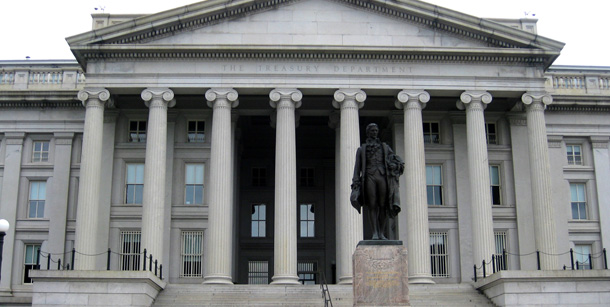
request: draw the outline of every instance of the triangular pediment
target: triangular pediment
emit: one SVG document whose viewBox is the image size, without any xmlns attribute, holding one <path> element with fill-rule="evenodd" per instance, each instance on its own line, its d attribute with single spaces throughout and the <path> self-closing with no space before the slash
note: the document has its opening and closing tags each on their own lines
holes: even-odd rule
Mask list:
<svg viewBox="0 0 610 307">
<path fill-rule="evenodd" d="M 223 53 L 229 57 L 248 55 L 257 57 L 264 53 L 285 53 L 287 57 L 340 58 L 360 58 L 369 59 L 384 58 L 400 60 L 445 60 L 484 59 L 488 61 L 521 61 L 548 66 L 558 56 L 563 44 L 528 32 L 508 27 L 486 19 L 478 18 L 415 0 L 386 1 L 382 0 L 244 0 L 240 1 L 212 0 L 197 3 L 172 10 L 142 17 L 116 25 L 88 32 L 67 39 L 73 52 L 82 65 L 92 58 L 128 57 L 216 57 Z"/>
</svg>

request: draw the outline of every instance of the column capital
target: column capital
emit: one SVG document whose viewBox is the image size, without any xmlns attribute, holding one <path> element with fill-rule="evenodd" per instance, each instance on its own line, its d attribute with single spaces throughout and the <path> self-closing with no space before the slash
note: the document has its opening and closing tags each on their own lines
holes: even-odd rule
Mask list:
<svg viewBox="0 0 610 307">
<path fill-rule="evenodd" d="M 294 108 L 299 108 L 302 102 L 301 100 L 303 96 L 301 91 L 295 88 L 278 88 L 271 91 L 269 95 L 270 99 L 270 105 L 274 108 L 278 108 L 278 102 L 283 101 L 289 101 L 294 103 Z"/>
<path fill-rule="evenodd" d="M 551 104 L 553 100 L 552 96 L 546 92 L 527 92 L 522 95 L 521 99 L 523 103 L 527 106 L 529 106 L 533 104 L 541 103 L 545 106 Z"/>
<path fill-rule="evenodd" d="M 171 89 L 167 88 L 148 88 L 143 90 L 141 94 L 141 98 L 145 101 L 145 105 L 150 108 L 151 106 L 151 102 L 159 102 L 163 104 L 167 102 L 167 107 L 171 108 L 171 107 L 175 106 L 176 102 L 174 99 L 174 93 Z"/>
<path fill-rule="evenodd" d="M 233 108 L 237 107 L 239 103 L 237 91 L 231 88 L 212 88 L 205 92 L 205 97 L 207 101 L 207 105 L 212 109 L 215 103 L 222 100 L 228 102 L 229 106 Z"/>
<path fill-rule="evenodd" d="M 396 108 L 400 109 L 404 109 L 410 103 L 417 103 L 421 109 L 425 108 L 426 104 L 430 99 L 430 95 L 427 91 L 423 90 L 404 90 L 399 92 L 395 101 Z"/>
<path fill-rule="evenodd" d="M 366 93 L 360 89 L 340 89 L 334 92 L 334 99 L 332 103 L 335 108 L 340 109 L 343 105 L 344 102 L 348 102 L 352 101 L 356 103 L 358 108 L 362 108 L 367 97 Z"/>
<path fill-rule="evenodd" d="M 458 109 L 462 110 L 466 109 L 466 106 L 472 106 L 476 104 L 481 103 L 482 107 L 485 108 L 487 104 L 491 103 L 492 99 L 492 95 L 485 91 L 464 91 L 460 96 L 460 100 L 457 101 L 456 105 Z"/>
<path fill-rule="evenodd" d="M 98 103 L 102 104 L 106 103 L 106 106 L 110 107 L 114 105 L 113 101 L 110 94 L 108 90 L 104 88 L 85 88 L 79 91 L 76 97 L 83 102 L 83 106 L 87 107 L 90 101 L 94 100 L 98 101 Z"/>
</svg>

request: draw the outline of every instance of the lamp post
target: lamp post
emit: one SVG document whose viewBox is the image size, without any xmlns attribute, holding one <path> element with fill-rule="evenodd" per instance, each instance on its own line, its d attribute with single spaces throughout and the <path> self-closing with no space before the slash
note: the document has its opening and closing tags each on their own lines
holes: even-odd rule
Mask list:
<svg viewBox="0 0 610 307">
<path fill-rule="evenodd" d="M 0 219 L 0 281 L 1 279 L 1 273 L 2 261 L 3 247 L 4 241 L 4 237 L 6 234 L 6 232 L 8 232 L 10 225 L 8 221 L 4 219 Z"/>
</svg>

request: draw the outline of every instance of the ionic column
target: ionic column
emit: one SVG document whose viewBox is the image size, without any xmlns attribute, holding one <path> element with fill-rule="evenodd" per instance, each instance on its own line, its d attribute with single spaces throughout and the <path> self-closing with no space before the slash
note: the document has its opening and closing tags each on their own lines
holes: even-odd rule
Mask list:
<svg viewBox="0 0 610 307">
<path fill-rule="evenodd" d="M 206 92 L 205 96 L 209 107 L 213 108 L 210 169 L 209 208 L 206 253 L 207 251 L 206 272 L 204 279 L 204 284 L 233 284 L 231 275 L 233 238 L 233 206 L 232 202 L 233 192 L 232 141 L 231 108 L 238 106 L 238 94 L 235 90 L 228 88 L 212 88 Z"/>
<path fill-rule="evenodd" d="M 551 203 L 551 184 L 549 154 L 544 111 L 547 105 L 552 103 L 552 97 L 546 93 L 528 93 L 522 95 L 522 101 L 526 107 L 531 180 L 532 184 L 532 204 L 534 216 L 534 225 L 536 249 L 540 251 L 540 262 L 542 270 L 554 270 L 559 269 L 558 261 L 558 257 L 550 254 L 557 254 L 557 250 L 553 207 Z"/>
<path fill-rule="evenodd" d="M 291 284 L 298 285 L 297 266 L 297 217 L 296 162 L 295 109 L 301 106 L 302 93 L 296 89 L 276 89 L 270 92 L 270 103 L 272 107 L 277 109 L 276 130 L 275 181 L 275 193 L 274 262 L 274 273 L 272 284 L 282 285 Z"/>
<path fill-rule="evenodd" d="M 489 93 L 481 91 L 467 91 L 462 93 L 458 102 L 458 108 L 466 109 L 467 125 L 467 138 L 471 205 L 473 232 L 473 255 L 476 266 L 480 266 L 483 260 L 490 263 L 492 254 L 495 252 L 493 227 L 492 206 L 490 187 L 489 167 L 485 129 L 484 111 L 485 105 L 492 101 L 492 97 Z M 489 264 L 486 271 L 491 274 L 491 264 Z M 482 270 L 478 273 L 482 274 Z"/>
<path fill-rule="evenodd" d="M 359 241 L 363 240 L 363 230 L 362 217 L 352 206 L 350 202 L 351 187 L 351 183 L 355 162 L 356 152 L 360 145 L 360 139 L 358 109 L 362 107 L 366 98 L 366 93 L 358 89 L 341 89 L 334 92 L 333 107 L 340 109 L 340 139 L 339 137 L 340 154 L 339 185 L 336 206 L 336 238 L 337 246 L 336 250 L 337 272 L 338 284 L 353 284 L 352 256 Z"/>
<path fill-rule="evenodd" d="M 402 91 L 397 95 L 396 107 L 404 110 L 405 169 L 406 195 L 405 204 L 407 224 L 407 238 L 409 277 L 409 283 L 433 283 L 431 273 L 431 266 L 429 236 L 428 211 L 426 188 L 426 171 L 423 135 L 422 110 L 430 99 L 430 94 L 423 90 L 412 91 Z"/>
<path fill-rule="evenodd" d="M 79 91 L 78 97 L 86 108 L 82 149 L 79 186 L 75 238 L 76 259 L 74 265 L 76 270 L 96 270 L 96 259 L 92 256 L 86 256 L 100 253 L 105 249 L 98 246 L 96 231 L 90 231 L 98 229 L 100 202 L 100 179 L 102 155 L 104 109 L 107 104 L 112 104 L 109 91 L 101 88 L 90 88 Z"/>
<path fill-rule="evenodd" d="M 148 254 L 153 256 L 154 259 L 162 260 L 163 250 L 163 241 L 165 229 L 164 221 L 165 201 L 165 185 L 167 161 L 166 157 L 167 149 L 167 109 L 175 105 L 174 95 L 173 91 L 167 88 L 148 88 L 141 93 L 141 97 L 149 109 L 149 115 L 147 124 L 146 147 L 144 175 L 142 222 L 142 248 L 147 250 Z"/>
</svg>

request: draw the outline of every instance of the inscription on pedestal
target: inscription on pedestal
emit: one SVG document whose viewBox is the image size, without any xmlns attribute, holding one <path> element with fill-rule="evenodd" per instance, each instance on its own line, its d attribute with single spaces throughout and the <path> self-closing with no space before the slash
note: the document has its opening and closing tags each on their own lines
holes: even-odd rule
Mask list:
<svg viewBox="0 0 610 307">
<path fill-rule="evenodd" d="M 353 256 L 353 260 L 354 280 L 353 284 L 354 296 L 354 306 L 409 306 L 408 282 L 407 253 L 406 247 L 399 245 L 367 245 L 359 244 Z"/>
</svg>

